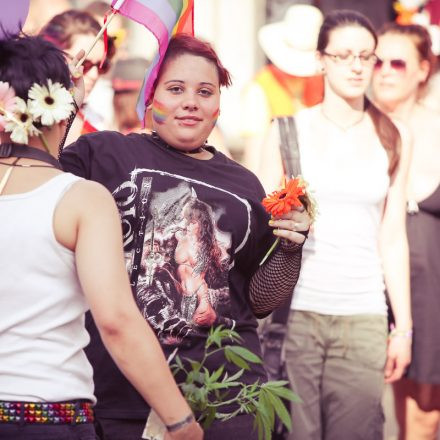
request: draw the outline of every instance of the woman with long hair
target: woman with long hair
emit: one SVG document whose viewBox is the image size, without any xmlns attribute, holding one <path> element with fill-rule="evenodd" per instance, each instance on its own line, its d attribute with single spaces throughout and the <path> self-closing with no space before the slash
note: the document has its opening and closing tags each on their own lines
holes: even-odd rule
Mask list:
<svg viewBox="0 0 440 440">
<path fill-rule="evenodd" d="M 405 187 L 409 158 L 408 145 L 390 119 L 369 102 L 365 96 L 377 60 L 375 53 L 377 38 L 371 24 L 365 16 L 353 11 L 333 11 L 325 17 L 318 37 L 317 57 L 325 78 L 325 91 L 323 103 L 295 115 L 303 176 L 317 201 L 318 215 L 304 248 L 302 270 L 294 292 L 288 324 L 286 347 L 287 368 L 292 389 L 300 395 L 304 403 L 292 409 L 293 431 L 290 438 L 304 440 L 358 438 L 371 440 L 382 439 L 383 418 L 381 404 L 384 381 L 393 382 L 401 377 L 410 360 L 412 321 L 410 316 L 408 253 L 405 223 Z M 272 187 L 283 173 L 278 147 L 279 143 L 278 128 L 275 122 L 269 135 L 261 170 L 266 186 Z M 396 320 L 395 327 L 388 340 L 387 312 L 385 285 Z"/>
<path fill-rule="evenodd" d="M 428 31 L 420 25 L 401 25 L 393 23 L 384 27 L 379 33 L 379 40 L 376 52 L 378 59 L 373 78 L 373 92 L 375 102 L 383 112 L 406 125 L 413 137 L 413 150 L 409 174 L 407 194 L 407 228 L 410 252 L 412 317 L 414 325 L 412 360 L 405 377 L 394 384 L 396 413 L 400 429 L 400 438 L 409 440 L 436 439 L 440 420 L 440 340 L 437 323 L 440 312 L 440 250 L 439 232 L 440 228 L 440 149 L 439 145 L 440 127 L 440 115 L 424 107 L 423 100 L 431 73 L 435 70 L 435 58 L 431 49 L 431 41 Z"/>
</svg>

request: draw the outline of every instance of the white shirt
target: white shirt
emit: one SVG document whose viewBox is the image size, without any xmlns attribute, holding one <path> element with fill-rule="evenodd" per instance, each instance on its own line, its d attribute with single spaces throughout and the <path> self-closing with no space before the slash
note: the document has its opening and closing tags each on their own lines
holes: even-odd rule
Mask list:
<svg viewBox="0 0 440 440">
<path fill-rule="evenodd" d="M 84 326 L 84 314 L 88 307 L 78 281 L 75 264 L 74 253 L 59 244 L 54 236 L 53 219 L 56 206 L 63 195 L 79 178 L 64 172 L 33 190 L 25 193 L 0 196 L 0 266 L 1 270 L 0 283 L 0 400 L 47 402 L 53 402 L 77 399 L 86 399 L 96 402 L 93 392 L 92 369 L 83 351 L 90 340 Z"/>
<path fill-rule="evenodd" d="M 300 111 L 295 117 L 298 129 L 302 174 L 317 202 L 318 216 L 304 247 L 301 272 L 294 294 L 292 304 L 293 309 L 332 315 L 377 314 L 385 315 L 387 311 L 381 262 L 378 246 L 379 230 L 389 183 L 387 154 L 377 137 L 373 137 L 374 127 L 370 119 L 365 115 L 362 121 L 345 131 L 329 121 L 324 122 L 320 114 L 321 106 Z"/>
</svg>

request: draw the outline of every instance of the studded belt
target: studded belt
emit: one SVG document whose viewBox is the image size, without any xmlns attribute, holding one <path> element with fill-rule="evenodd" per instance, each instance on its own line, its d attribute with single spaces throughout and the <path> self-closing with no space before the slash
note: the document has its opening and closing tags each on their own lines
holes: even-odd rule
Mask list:
<svg viewBox="0 0 440 440">
<path fill-rule="evenodd" d="M 80 401 L 60 402 L 56 403 L 0 401 L 0 423 L 35 424 L 77 424 L 92 423 L 94 419 L 92 405 L 89 401 Z"/>
</svg>

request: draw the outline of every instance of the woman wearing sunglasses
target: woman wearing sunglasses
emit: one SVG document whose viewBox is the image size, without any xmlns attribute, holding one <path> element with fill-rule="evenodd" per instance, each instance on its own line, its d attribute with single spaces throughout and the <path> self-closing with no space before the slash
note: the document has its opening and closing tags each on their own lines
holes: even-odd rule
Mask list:
<svg viewBox="0 0 440 440">
<path fill-rule="evenodd" d="M 40 36 L 53 43 L 59 48 L 63 50 L 68 59 L 72 59 L 81 50 L 88 50 L 92 45 L 101 28 L 100 24 L 88 13 L 75 10 L 69 10 L 53 17 L 44 27 L 40 32 Z M 109 37 L 107 53 L 105 53 L 104 43 L 102 39 L 98 41 L 83 63 L 83 72 L 86 103 L 88 96 L 94 87 L 100 75 L 107 73 L 111 66 L 111 59 L 115 53 L 115 48 L 113 39 Z M 66 144 L 72 142 L 84 133 L 98 131 L 95 127 L 97 116 L 87 109 L 87 103 L 81 108 L 70 129 Z"/>
<path fill-rule="evenodd" d="M 404 191 L 409 160 L 407 144 L 392 121 L 368 101 L 365 94 L 370 83 L 377 58 L 375 54 L 377 38 L 371 24 L 366 17 L 353 11 L 342 10 L 328 14 L 325 18 L 318 37 L 317 56 L 325 78 L 325 92 L 322 104 L 303 110 L 295 115 L 303 176 L 317 200 L 318 216 L 304 247 L 301 273 L 293 295 L 286 342 L 286 363 L 291 386 L 305 403 L 292 407 L 293 432 L 290 438 L 296 440 L 347 439 L 382 440 L 383 418 L 381 400 L 385 380 L 389 382 L 399 380 L 410 360 L 411 340 L 407 337 L 412 327 L 409 304 L 409 270 L 405 223 L 405 198 Z M 269 137 L 261 170 L 267 190 L 273 188 L 282 174 L 282 166 L 278 148 L 279 142 L 278 127 L 275 123 Z M 387 308 L 385 294 L 385 283 L 396 320 L 396 327 L 388 344 Z"/>
<path fill-rule="evenodd" d="M 408 202 L 407 226 L 410 251 L 412 317 L 414 324 L 414 337 L 411 364 L 408 369 L 406 377 L 394 384 L 397 417 L 401 432 L 401 439 L 437 439 L 440 417 L 440 336 L 438 330 L 438 318 L 440 314 L 440 241 L 439 237 L 440 225 L 440 115 L 424 107 L 422 103 L 427 83 L 435 66 L 435 59 L 431 49 L 431 41 L 427 30 L 418 25 L 406 25 L 390 24 L 381 31 L 376 52 L 379 58 L 373 78 L 373 90 L 376 103 L 387 114 L 404 122 L 412 133 L 414 145 L 409 175 L 407 198 Z"/>
</svg>

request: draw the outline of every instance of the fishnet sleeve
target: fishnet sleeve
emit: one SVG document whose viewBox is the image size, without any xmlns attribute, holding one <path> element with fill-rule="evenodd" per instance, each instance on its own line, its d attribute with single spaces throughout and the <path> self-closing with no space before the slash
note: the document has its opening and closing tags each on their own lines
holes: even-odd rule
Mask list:
<svg viewBox="0 0 440 440">
<path fill-rule="evenodd" d="M 258 317 L 263 317 L 269 314 L 276 308 L 283 304 L 291 294 L 297 282 L 300 273 L 302 253 L 302 244 L 297 244 L 283 239 L 274 252 L 270 260 L 258 269 L 251 279 L 249 289 L 250 301 L 253 312 Z"/>
</svg>

